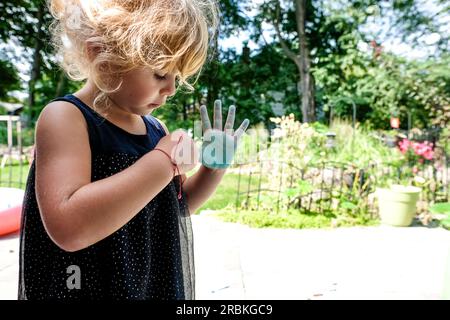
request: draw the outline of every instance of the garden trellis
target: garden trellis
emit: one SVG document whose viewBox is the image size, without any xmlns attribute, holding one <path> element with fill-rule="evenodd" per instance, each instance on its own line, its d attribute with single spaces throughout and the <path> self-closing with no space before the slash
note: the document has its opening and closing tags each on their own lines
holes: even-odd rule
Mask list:
<svg viewBox="0 0 450 320">
<path fill-rule="evenodd" d="M 28 164 L 31 161 L 30 156 L 31 147 L 24 147 L 22 143 L 22 124 L 20 116 L 14 115 L 0 115 L 0 186 L 9 187 L 23 187 L 22 179 L 27 174 Z"/>
</svg>

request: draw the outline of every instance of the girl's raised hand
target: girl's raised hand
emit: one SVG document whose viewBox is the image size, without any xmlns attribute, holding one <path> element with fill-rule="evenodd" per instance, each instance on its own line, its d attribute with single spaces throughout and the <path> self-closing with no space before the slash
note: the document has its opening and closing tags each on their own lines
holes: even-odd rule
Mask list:
<svg viewBox="0 0 450 320">
<path fill-rule="evenodd" d="M 204 166 L 213 169 L 225 169 L 230 166 L 241 137 L 249 126 L 249 119 L 244 120 L 236 131 L 233 130 L 235 118 L 236 106 L 230 106 L 224 128 L 222 130 L 222 105 L 220 100 L 216 100 L 214 104 L 214 123 L 212 128 L 208 115 L 206 106 L 202 105 L 200 109 L 203 133 L 203 141 L 201 151 L 201 161 Z"/>
</svg>

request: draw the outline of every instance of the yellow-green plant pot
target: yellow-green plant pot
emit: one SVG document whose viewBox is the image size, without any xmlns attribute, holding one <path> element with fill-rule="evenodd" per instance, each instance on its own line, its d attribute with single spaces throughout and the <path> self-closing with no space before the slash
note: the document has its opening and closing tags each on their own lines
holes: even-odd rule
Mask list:
<svg viewBox="0 0 450 320">
<path fill-rule="evenodd" d="M 393 185 L 390 189 L 377 188 L 376 194 L 378 198 L 379 212 L 382 223 L 394 226 L 403 226 L 401 227 L 409 226 L 412 222 L 416 214 L 416 206 L 421 190 L 421 188 L 409 186 Z"/>
</svg>

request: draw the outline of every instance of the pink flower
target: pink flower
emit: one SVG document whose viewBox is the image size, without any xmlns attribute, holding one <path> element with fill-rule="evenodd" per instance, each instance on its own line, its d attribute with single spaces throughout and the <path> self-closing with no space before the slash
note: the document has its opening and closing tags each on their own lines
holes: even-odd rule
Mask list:
<svg viewBox="0 0 450 320">
<path fill-rule="evenodd" d="M 403 140 L 399 142 L 398 146 L 402 154 L 403 154 L 411 161 L 419 161 L 419 163 L 424 163 L 425 160 L 433 160 L 434 154 L 433 148 L 434 144 L 428 141 L 425 141 L 421 143 L 417 142 L 413 142 L 407 139 L 403 139 Z"/>
<path fill-rule="evenodd" d="M 404 154 L 408 149 L 410 145 L 410 141 L 408 139 L 404 139 L 399 142 L 399 147 L 400 151 Z"/>
<path fill-rule="evenodd" d="M 432 160 L 434 155 L 434 154 L 433 150 L 427 150 L 423 155 L 424 158 L 428 160 Z"/>
</svg>

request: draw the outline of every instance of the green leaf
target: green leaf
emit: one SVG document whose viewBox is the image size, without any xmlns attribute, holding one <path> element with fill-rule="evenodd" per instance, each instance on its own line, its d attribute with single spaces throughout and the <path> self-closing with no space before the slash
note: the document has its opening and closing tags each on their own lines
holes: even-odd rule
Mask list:
<svg viewBox="0 0 450 320">
<path fill-rule="evenodd" d="M 345 201 L 341 203 L 341 207 L 347 209 L 352 210 L 357 208 L 357 207 L 354 203 L 346 201 Z"/>
<path fill-rule="evenodd" d="M 448 202 L 444 203 L 437 203 L 430 207 L 430 212 L 434 214 L 450 214 L 450 203 Z"/>
<path fill-rule="evenodd" d="M 292 197 L 299 193 L 299 189 L 297 188 L 290 188 L 286 190 L 285 193 L 288 197 Z"/>
<path fill-rule="evenodd" d="M 446 219 L 441 221 L 440 224 L 440 225 L 446 229 L 450 230 L 450 217 Z"/>
<path fill-rule="evenodd" d="M 301 180 L 298 183 L 298 188 L 297 188 L 302 195 L 308 194 L 309 193 L 313 191 L 313 186 L 310 182 Z"/>
</svg>

